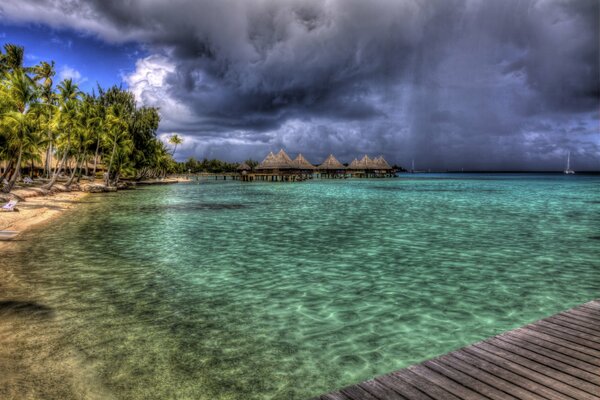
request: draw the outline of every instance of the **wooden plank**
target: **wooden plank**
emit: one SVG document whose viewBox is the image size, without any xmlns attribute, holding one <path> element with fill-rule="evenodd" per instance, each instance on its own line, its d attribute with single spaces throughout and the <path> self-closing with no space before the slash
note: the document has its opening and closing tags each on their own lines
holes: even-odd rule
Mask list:
<svg viewBox="0 0 600 400">
<path fill-rule="evenodd" d="M 353 400 L 351 399 L 350 399 L 341 393 L 339 392 L 332 392 L 321 396 L 321 400 Z"/>
<path fill-rule="evenodd" d="M 523 366 L 546 376 L 567 384 L 591 394 L 600 393 L 600 387 L 592 382 L 594 381 L 599 382 L 599 378 L 587 373 L 586 372 L 570 366 L 519 348 L 519 347 L 505 343 L 500 340 L 493 340 L 485 343 L 477 344 L 476 346 L 516 364 Z M 589 375 L 590 382 L 582 379 L 584 375 Z M 542 377 L 544 382 L 548 379 Z"/>
<path fill-rule="evenodd" d="M 600 351 L 588 347 L 571 341 L 566 340 L 558 336 L 556 336 L 556 332 L 550 330 L 550 333 L 546 333 L 541 329 L 520 328 L 515 331 L 524 331 L 527 335 L 523 338 L 532 337 L 537 337 L 543 340 L 553 343 L 562 347 L 568 348 L 589 356 L 594 360 L 600 360 Z"/>
<path fill-rule="evenodd" d="M 464 351 L 474 356 L 478 357 L 516 374 L 528 380 L 527 382 L 536 384 L 545 391 L 538 389 L 539 393 L 550 398 L 559 399 L 598 400 L 592 398 L 586 393 L 578 390 L 562 382 L 552 379 L 545 375 L 536 371 L 542 370 L 543 366 L 531 362 L 529 367 L 524 367 L 514 361 L 515 357 L 510 357 L 511 361 L 499 355 L 504 353 L 495 351 L 485 344 L 477 344 L 467 347 Z"/>
<path fill-rule="evenodd" d="M 353 400 L 380 400 L 375 397 L 357 385 L 351 386 L 341 389 L 341 392 L 348 397 Z"/>
<path fill-rule="evenodd" d="M 380 377 L 374 378 L 383 385 L 395 391 L 405 397 L 411 400 L 432 400 L 432 398 L 411 385 L 390 375 L 385 375 Z"/>
<path fill-rule="evenodd" d="M 573 309 L 575 310 L 570 310 L 570 311 L 557 314 L 558 315 L 567 315 L 570 317 L 575 318 L 581 320 L 585 322 L 592 323 L 596 325 L 600 324 L 600 319 L 596 318 L 594 318 L 590 315 L 586 315 L 585 312 L 581 312 L 577 309 Z"/>
<path fill-rule="evenodd" d="M 487 398 L 494 400 L 516 400 L 516 398 L 489 385 L 484 382 L 474 378 L 435 359 L 424 362 L 423 365 L 441 374 L 474 391 L 483 395 Z"/>
<path fill-rule="evenodd" d="M 600 305 L 594 302 L 590 302 L 582 305 L 579 307 L 589 308 L 593 310 L 596 310 L 597 313 L 600 314 Z"/>
<path fill-rule="evenodd" d="M 570 314 L 579 316 L 585 318 L 589 320 L 596 321 L 600 322 L 600 318 L 597 317 L 591 314 L 587 313 L 587 311 L 583 309 L 575 309 L 577 310 L 572 310 L 571 309 Z"/>
<path fill-rule="evenodd" d="M 600 341 L 600 332 L 592 328 L 586 327 L 567 319 L 566 322 L 564 318 L 560 318 L 556 316 L 553 316 L 543 320 L 549 322 L 569 328 L 583 333 L 589 334 L 591 336 L 595 336 Z"/>
<path fill-rule="evenodd" d="M 594 317 L 596 318 L 600 318 L 600 310 L 594 307 L 589 307 L 585 305 L 583 305 L 577 309 L 579 310 L 579 311 L 588 313 L 589 315 Z"/>
<path fill-rule="evenodd" d="M 549 328 L 543 325 L 530 325 L 526 328 L 533 330 L 545 333 L 549 335 L 553 336 L 572 342 L 581 346 L 585 348 L 591 349 L 596 351 L 600 351 L 600 347 L 597 343 L 588 341 L 581 338 L 577 336 L 571 335 L 570 333 L 560 330 Z"/>
<path fill-rule="evenodd" d="M 416 366 L 409 367 L 408 370 L 430 382 L 442 388 L 461 399 L 470 400 L 485 400 L 485 397 L 463 386 L 458 384 L 452 380 L 430 369 L 423 365 L 414 365 Z"/>
<path fill-rule="evenodd" d="M 497 360 L 496 362 L 490 361 L 483 351 L 477 349 L 469 351 L 473 347 L 451 353 L 455 356 L 459 357 L 463 360 L 502 378 L 508 380 L 521 387 L 527 390 L 538 394 L 550 400 L 573 400 L 561 393 L 549 388 L 548 387 L 521 375 L 510 368 L 509 363 L 503 363 Z"/>
<path fill-rule="evenodd" d="M 431 397 L 438 400 L 461 400 L 449 392 L 425 379 L 418 375 L 407 369 L 403 369 L 395 372 L 391 374 L 391 375 L 408 383 L 416 387 L 421 391 L 425 393 Z"/>
<path fill-rule="evenodd" d="M 554 316 L 557 318 L 567 320 L 577 325 L 580 325 L 600 332 L 600 321 L 597 321 L 589 319 L 583 318 L 575 314 L 571 313 L 561 313 Z"/>
<path fill-rule="evenodd" d="M 568 334 L 571 336 L 574 336 L 594 344 L 593 348 L 600 348 L 600 338 L 593 335 L 587 334 L 571 328 L 551 322 L 547 321 L 540 321 L 536 323 L 537 326 L 541 326 Z"/>
<path fill-rule="evenodd" d="M 472 358 L 467 354 L 457 352 L 438 358 L 441 362 L 492 386 L 500 390 L 515 396 L 522 400 L 546 400 L 536 393 L 536 388 L 530 391 L 518 384 L 521 380 L 518 376 L 488 363 Z"/>
<path fill-rule="evenodd" d="M 600 373 L 600 368 L 581 359 L 572 356 L 575 352 L 565 348 L 560 348 L 561 352 L 552 348 L 553 344 L 542 341 L 528 341 L 513 335 L 508 333 L 497 336 L 498 339 L 515 345 L 536 353 L 572 366 L 584 371 L 594 374 Z M 598 379 L 600 382 L 600 375 L 595 375 Z M 581 352 L 577 356 L 581 357 Z M 537 343 L 543 343 L 540 345 Z"/>
<path fill-rule="evenodd" d="M 384 386 L 380 383 L 373 379 L 360 383 L 359 386 L 379 399 L 384 400 L 407 400 L 407 398 L 399 394 L 391 389 Z"/>
</svg>

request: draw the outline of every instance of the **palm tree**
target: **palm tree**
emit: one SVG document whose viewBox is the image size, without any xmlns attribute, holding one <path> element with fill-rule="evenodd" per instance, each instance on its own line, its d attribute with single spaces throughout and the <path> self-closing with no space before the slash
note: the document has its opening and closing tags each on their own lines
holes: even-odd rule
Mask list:
<svg viewBox="0 0 600 400">
<path fill-rule="evenodd" d="M 13 167 L 14 171 L 8 183 L 2 190 L 7 193 L 10 192 L 20 174 L 20 170 L 24 146 L 26 142 L 35 129 L 32 114 L 30 112 L 37 101 L 38 95 L 35 84 L 32 79 L 21 70 L 14 70 L 13 72 L 6 74 L 6 78 L 4 91 L 7 95 L 6 101 L 10 110 L 3 114 L 3 122 L 9 130 L 8 143 L 16 152 L 16 162 Z"/>
<path fill-rule="evenodd" d="M 176 151 L 178 145 L 183 143 L 183 139 L 177 134 L 173 134 L 169 139 L 169 143 L 174 145 L 174 148 L 172 153 L 171 155 L 173 158 Z"/>
<path fill-rule="evenodd" d="M 80 94 L 77 84 L 73 83 L 71 79 L 65 79 L 58 85 L 59 94 L 58 98 L 59 102 L 59 109 L 53 120 L 53 124 L 62 129 L 61 137 L 64 143 L 63 156 L 50 181 L 44 188 L 50 190 L 55 183 L 65 164 L 68 155 L 71 149 L 71 140 L 72 132 L 78 122 L 77 118 L 77 114 L 79 106 L 78 102 Z"/>
<path fill-rule="evenodd" d="M 43 61 L 34 67 L 33 66 L 34 80 L 37 81 L 41 81 L 41 93 L 40 95 L 42 102 L 45 106 L 45 123 L 47 138 L 46 158 L 44 167 L 46 177 L 50 178 L 53 152 L 53 142 L 54 140 L 50 122 L 52 118 L 53 112 L 56 105 L 56 96 L 52 89 L 53 81 L 53 76 L 55 75 L 54 60 L 50 63 Z"/>
<path fill-rule="evenodd" d="M 110 180 L 113 166 L 119 145 L 124 146 L 127 139 L 127 130 L 128 126 L 125 120 L 125 108 L 120 104 L 115 104 L 109 108 L 106 118 L 107 131 L 108 133 L 106 137 L 108 144 L 112 145 L 112 149 L 109 164 L 106 175 L 106 185 L 110 187 Z"/>
<path fill-rule="evenodd" d="M 43 61 L 37 65 L 32 68 L 34 75 L 33 79 L 36 81 L 42 81 L 42 86 L 47 87 L 52 87 L 53 83 L 53 77 L 55 74 L 55 65 L 54 61 L 49 62 Z"/>
<path fill-rule="evenodd" d="M 29 115 L 23 113 L 12 111 L 4 115 L 4 124 L 8 129 L 10 133 L 9 145 L 17 149 L 17 159 L 14 167 L 14 171 L 7 185 L 3 189 L 4 193 L 9 193 L 15 184 L 21 173 L 21 165 L 23 158 L 24 152 L 35 146 L 37 138 L 37 135 L 35 123 Z"/>
<path fill-rule="evenodd" d="M 0 55 L 0 72 L 10 72 L 21 71 L 23 70 L 24 54 L 24 47 L 13 44 L 7 43 L 4 46 L 5 53 Z"/>
<path fill-rule="evenodd" d="M 95 105 L 91 96 L 85 96 L 76 116 L 78 122 L 75 131 L 74 141 L 76 146 L 75 156 L 76 164 L 66 185 L 68 187 L 70 187 L 78 170 L 81 173 L 81 166 L 89 154 L 89 150 L 94 143 L 98 141 L 94 135 L 99 136 L 97 130 L 100 118 L 97 115 Z M 96 147 L 96 153 L 98 148 Z"/>
</svg>

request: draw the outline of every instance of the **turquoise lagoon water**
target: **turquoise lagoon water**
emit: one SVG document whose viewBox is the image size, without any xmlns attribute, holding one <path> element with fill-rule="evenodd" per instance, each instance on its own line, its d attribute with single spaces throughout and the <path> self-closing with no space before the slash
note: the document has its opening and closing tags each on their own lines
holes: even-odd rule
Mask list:
<svg viewBox="0 0 600 400">
<path fill-rule="evenodd" d="M 600 296 L 600 176 L 428 174 L 385 180 L 313 181 L 293 184 L 273 183 L 206 182 L 153 187 L 110 195 L 93 195 L 83 200 L 88 204 L 68 212 L 64 217 L 29 233 L 0 262 L 0 269 L 11 272 L 13 286 L 0 293 L 0 300 L 20 299 L 25 306 L 9 308 L 10 332 L 5 332 L 5 358 L 45 384 L 45 398 L 192 399 L 303 399 L 430 358 Z M 26 392 L 33 381 L 24 380 L 4 393 Z"/>
</svg>

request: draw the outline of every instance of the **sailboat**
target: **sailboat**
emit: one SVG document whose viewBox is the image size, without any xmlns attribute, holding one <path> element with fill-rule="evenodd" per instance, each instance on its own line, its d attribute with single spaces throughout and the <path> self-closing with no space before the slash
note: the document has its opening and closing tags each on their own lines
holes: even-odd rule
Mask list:
<svg viewBox="0 0 600 400">
<path fill-rule="evenodd" d="M 575 171 L 570 168 L 570 151 L 568 152 L 567 165 L 565 171 L 564 169 L 564 174 L 575 174 Z"/>
</svg>

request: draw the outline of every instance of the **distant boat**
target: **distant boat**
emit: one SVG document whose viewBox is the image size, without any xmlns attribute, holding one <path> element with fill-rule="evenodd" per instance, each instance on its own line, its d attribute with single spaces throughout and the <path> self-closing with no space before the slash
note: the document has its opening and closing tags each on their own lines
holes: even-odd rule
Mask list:
<svg viewBox="0 0 600 400">
<path fill-rule="evenodd" d="M 567 161 L 567 165 L 565 171 L 564 169 L 564 174 L 575 174 L 575 171 L 570 168 L 570 150 L 568 153 Z"/>
<path fill-rule="evenodd" d="M 0 230 L 0 241 L 6 240 L 10 240 L 16 237 L 19 233 L 18 231 Z"/>
</svg>

